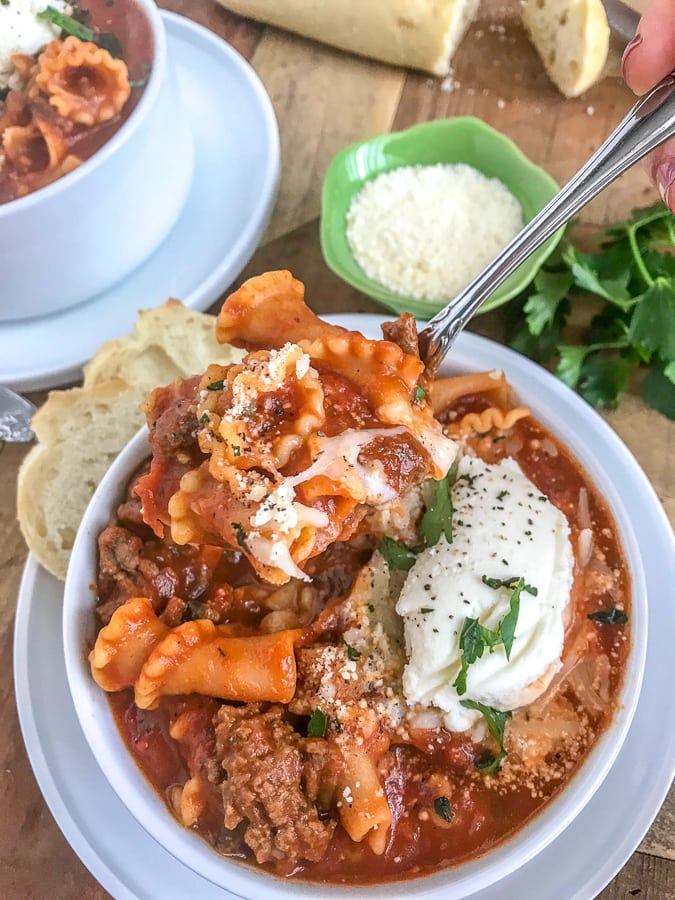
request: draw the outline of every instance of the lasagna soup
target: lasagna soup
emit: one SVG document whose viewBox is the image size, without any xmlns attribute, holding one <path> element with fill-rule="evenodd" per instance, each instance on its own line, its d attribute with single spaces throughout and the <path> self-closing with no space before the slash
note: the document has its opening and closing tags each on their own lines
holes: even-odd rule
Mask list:
<svg viewBox="0 0 675 900">
<path fill-rule="evenodd" d="M 0 203 L 17 199 L 52 182 L 71 171 L 99 150 L 128 119 L 141 95 L 149 77 L 154 50 L 150 22 L 134 0 L 77 0 L 72 4 L 57 0 L 51 5 L 33 0 L 13 0 L 0 4 Z"/>
<path fill-rule="evenodd" d="M 319 320 L 304 303 L 303 286 L 284 271 L 253 278 L 226 300 L 216 324 L 218 339 L 242 348 L 241 361 L 154 390 L 146 404 L 152 458 L 133 478 L 111 524 L 99 535 L 98 636 L 89 656 L 93 678 L 107 693 L 128 751 L 181 825 L 195 830 L 219 852 L 280 875 L 320 882 L 362 884 L 419 876 L 478 856 L 516 832 L 565 786 L 612 718 L 629 649 L 630 582 L 613 519 L 576 459 L 515 401 L 504 375 L 497 371 L 430 380 L 419 357 L 414 319 L 408 315 L 384 327 L 384 340 L 372 340 Z"/>
</svg>

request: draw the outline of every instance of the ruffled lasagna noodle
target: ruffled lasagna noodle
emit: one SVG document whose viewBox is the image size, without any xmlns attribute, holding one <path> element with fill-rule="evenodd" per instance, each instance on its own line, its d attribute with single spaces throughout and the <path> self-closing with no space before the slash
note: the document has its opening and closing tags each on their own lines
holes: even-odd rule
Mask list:
<svg viewBox="0 0 675 900">
<path fill-rule="evenodd" d="M 146 404 L 152 452 L 151 464 L 133 479 L 116 521 L 99 536 L 99 635 L 89 657 L 93 678 L 110 694 L 120 727 L 140 765 L 183 825 L 194 828 L 225 854 L 244 855 L 276 873 L 341 883 L 365 883 L 432 871 L 485 852 L 530 818 L 569 777 L 610 719 L 627 649 L 622 635 L 587 618 L 611 596 L 625 608 L 630 587 L 611 517 L 570 456 L 517 403 L 502 372 L 477 373 L 429 382 L 417 352 L 414 321 L 408 316 L 386 329 L 387 340 L 377 341 L 320 321 L 305 304 L 303 288 L 288 272 L 273 272 L 247 282 L 225 302 L 216 324 L 219 337 L 249 351 L 241 361 L 155 390 Z M 539 698 L 511 715 L 503 738 L 506 761 L 501 770 L 485 771 L 485 755 L 494 760 L 499 748 L 486 729 L 454 733 L 443 726 L 440 710 L 407 702 L 402 685 L 407 650 L 395 605 L 407 572 L 385 563 L 383 537 L 419 550 L 421 520 L 450 471 L 459 448 L 492 464 L 512 457 L 568 519 L 578 559 L 562 666 Z M 427 584 L 429 614 L 443 585 Z"/>
</svg>

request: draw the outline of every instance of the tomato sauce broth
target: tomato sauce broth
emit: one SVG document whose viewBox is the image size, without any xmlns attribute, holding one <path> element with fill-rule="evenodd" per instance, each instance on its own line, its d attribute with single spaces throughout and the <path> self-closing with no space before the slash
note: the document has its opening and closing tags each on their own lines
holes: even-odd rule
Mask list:
<svg viewBox="0 0 675 900">
<path fill-rule="evenodd" d="M 276 875 L 295 875 L 306 881 L 339 884 L 369 884 L 415 877 L 475 858 L 508 838 L 533 818 L 572 778 L 576 764 L 566 776 L 533 790 L 527 784 L 505 787 L 476 769 L 475 762 L 481 750 L 465 733 L 411 731 L 409 744 L 393 743 L 379 765 L 393 820 L 385 853 L 376 856 L 365 842 L 355 844 L 338 823 L 328 852 L 320 861 L 289 869 L 282 864 L 261 866 Z M 587 619 L 590 612 L 618 603 L 628 612 L 630 607 L 630 580 L 613 519 L 603 499 L 572 455 L 536 421 L 529 418 L 518 421 L 506 437 L 472 437 L 473 448 L 488 462 L 497 462 L 507 456 L 514 458 L 540 491 L 567 516 L 576 557 L 582 530 L 590 524 L 580 512 L 580 499 L 586 491 L 591 528 L 603 570 L 611 573 L 611 592 L 581 578 L 578 557 L 572 598 L 573 618 L 588 633 L 590 642 L 610 659 L 611 693 L 614 698 L 620 687 L 630 643 L 626 629 L 602 626 Z M 167 799 L 171 786 L 185 783 L 186 767 L 169 736 L 170 717 L 179 699 L 162 699 L 157 710 L 140 714 L 135 710 L 132 691 L 108 696 L 117 724 L 130 752 L 152 786 Z M 370 551 L 367 546 L 350 552 L 347 545 L 313 561 L 312 574 L 322 577 L 328 571 L 335 590 L 345 591 Z M 217 827 L 212 814 L 200 833 L 222 853 L 255 863 L 243 840 L 232 833 L 213 833 Z M 438 789 L 431 781 L 439 772 L 451 785 L 452 821 L 445 823 L 433 812 Z M 340 422 L 368 412 L 351 402 L 344 383 L 335 389 L 343 401 L 332 412 Z M 457 419 L 466 412 L 482 410 L 488 405 L 484 397 L 465 398 L 452 409 Z M 222 563 L 217 567 L 214 582 L 229 578 L 244 584 L 248 575 Z M 591 745 L 611 720 L 613 702 L 595 724 Z M 217 809 L 217 787 L 208 806 Z M 332 573 L 336 566 L 343 575 Z"/>
</svg>

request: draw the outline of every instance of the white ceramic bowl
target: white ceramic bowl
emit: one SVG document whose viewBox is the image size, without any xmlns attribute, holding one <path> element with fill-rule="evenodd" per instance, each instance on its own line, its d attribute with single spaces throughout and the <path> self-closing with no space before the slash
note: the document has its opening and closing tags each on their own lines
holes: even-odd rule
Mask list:
<svg viewBox="0 0 675 900">
<path fill-rule="evenodd" d="M 174 225 L 184 205 L 192 179 L 193 147 L 185 116 L 181 115 L 179 89 L 167 52 L 164 24 L 153 0 L 134 0 L 149 20 L 154 43 L 152 69 L 141 99 L 129 118 L 102 148 L 73 172 L 24 197 L 0 205 L 0 322 L 53 313 L 93 298 L 129 274 L 157 248 Z"/>
<path fill-rule="evenodd" d="M 619 752 L 637 704 L 645 659 L 647 632 L 647 601 L 644 574 L 630 515 L 630 492 L 622 476 L 628 468 L 638 469 L 636 462 L 618 437 L 585 402 L 543 369 L 513 352 L 475 335 L 463 334 L 453 349 L 452 364 L 445 367 L 444 373 L 503 368 L 523 403 L 531 406 L 534 415 L 573 452 L 604 497 L 613 513 L 632 577 L 631 647 L 619 709 L 610 725 L 564 790 L 539 814 L 512 838 L 475 860 L 423 878 L 366 887 L 369 900 L 397 897 L 459 900 L 497 882 L 541 851 L 573 820 L 597 790 Z M 292 897 L 354 898 L 354 889 L 314 885 L 272 878 L 261 871 L 220 857 L 197 835 L 179 826 L 137 767 L 119 735 L 105 695 L 92 680 L 86 654 L 97 636 L 92 588 L 97 564 L 97 538 L 121 499 L 132 473 L 149 454 L 146 430 L 141 431 L 122 452 L 101 483 L 88 508 L 76 538 L 66 582 L 63 617 L 65 661 L 70 690 L 83 731 L 97 761 L 116 792 L 137 820 L 163 847 L 203 877 L 247 900 L 288 900 Z M 380 316 L 337 317 L 333 320 L 377 338 Z"/>
</svg>

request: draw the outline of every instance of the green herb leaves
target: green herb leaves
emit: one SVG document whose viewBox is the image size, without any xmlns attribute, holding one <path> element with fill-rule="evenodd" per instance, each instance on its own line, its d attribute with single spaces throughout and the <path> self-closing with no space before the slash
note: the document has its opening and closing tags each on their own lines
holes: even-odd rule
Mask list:
<svg viewBox="0 0 675 900">
<path fill-rule="evenodd" d="M 456 461 L 451 467 L 445 477 L 438 482 L 434 496 L 423 516 L 419 527 L 427 547 L 434 546 L 439 540 L 443 534 L 448 543 L 452 543 L 453 506 L 451 496 L 451 488 L 456 478 L 458 465 Z"/>
<path fill-rule="evenodd" d="M 379 549 L 386 562 L 390 568 L 408 571 L 414 564 L 416 557 L 415 552 L 404 545 L 385 535 L 381 541 Z"/>
<path fill-rule="evenodd" d="M 506 756 L 503 740 L 506 721 L 513 714 L 509 711 L 499 711 L 493 708 L 472 700 L 461 700 L 461 706 L 479 711 L 484 716 L 489 732 L 499 745 L 500 751 L 498 755 L 494 756 L 489 752 L 483 755 L 476 763 L 476 767 L 490 774 L 498 772 L 501 766 L 501 762 Z"/>
<path fill-rule="evenodd" d="M 55 8 L 48 6 L 37 14 L 37 18 L 53 25 L 70 35 L 74 36 L 83 41 L 93 42 L 95 37 L 95 33 L 93 29 L 87 27 L 72 17 L 55 9 Z"/>
<path fill-rule="evenodd" d="M 324 712 L 318 708 L 313 711 L 307 726 L 307 737 L 324 737 L 327 729 L 328 722 L 328 718 Z"/>
<path fill-rule="evenodd" d="M 435 798 L 434 803 L 434 810 L 438 816 L 448 823 L 452 822 L 454 815 L 449 799 L 444 796 Z"/>
<path fill-rule="evenodd" d="M 648 372 L 642 384 L 642 395 L 646 402 L 669 418 L 675 417 L 675 217 L 659 202 L 653 206 L 635 211 L 629 219 L 609 229 L 599 253 L 585 254 L 568 242 L 562 253 L 557 253 L 538 274 L 523 306 L 524 324 L 510 341 L 516 349 L 542 363 L 559 354 L 556 375 L 594 406 L 615 407 L 633 369 L 647 366 Z M 563 339 L 571 310 L 570 295 L 579 296 L 586 308 L 592 296 L 601 306 L 592 318 L 580 344 L 569 344 Z"/>
<path fill-rule="evenodd" d="M 607 609 L 594 612 L 588 615 L 588 619 L 597 621 L 603 624 L 612 624 L 621 625 L 628 622 L 628 616 L 621 610 L 613 607 Z"/>
<path fill-rule="evenodd" d="M 466 693 L 468 668 L 481 657 L 487 647 L 491 653 L 494 648 L 503 644 L 507 660 L 509 660 L 512 648 L 519 615 L 521 593 L 525 591 L 533 596 L 537 596 L 537 588 L 525 583 L 523 577 L 512 577 L 505 579 L 493 578 L 483 575 L 482 582 L 487 586 L 495 590 L 505 588 L 510 591 L 509 611 L 500 621 L 496 630 L 492 630 L 481 625 L 478 619 L 470 617 L 465 618 L 460 635 L 459 646 L 462 653 L 460 670 L 453 684 L 460 696 Z"/>
<path fill-rule="evenodd" d="M 52 24 L 67 34 L 86 42 L 92 42 L 103 49 L 108 51 L 113 58 L 122 58 L 122 51 L 119 41 L 115 35 L 111 33 L 97 31 L 86 26 L 73 17 L 61 12 L 50 6 L 48 6 L 37 14 L 37 18 Z"/>
<path fill-rule="evenodd" d="M 414 564 L 417 553 L 438 543 L 441 535 L 445 535 L 447 542 L 452 544 L 453 506 L 451 496 L 451 488 L 457 477 L 458 464 L 456 460 L 443 479 L 437 482 L 434 495 L 421 520 L 420 529 L 424 542 L 422 546 L 409 548 L 386 535 L 382 538 L 379 549 L 390 568 L 408 571 Z"/>
<path fill-rule="evenodd" d="M 350 661 L 355 661 L 361 656 L 361 652 L 357 650 L 346 641 L 343 636 L 343 642 L 345 645 L 347 656 Z"/>
</svg>

